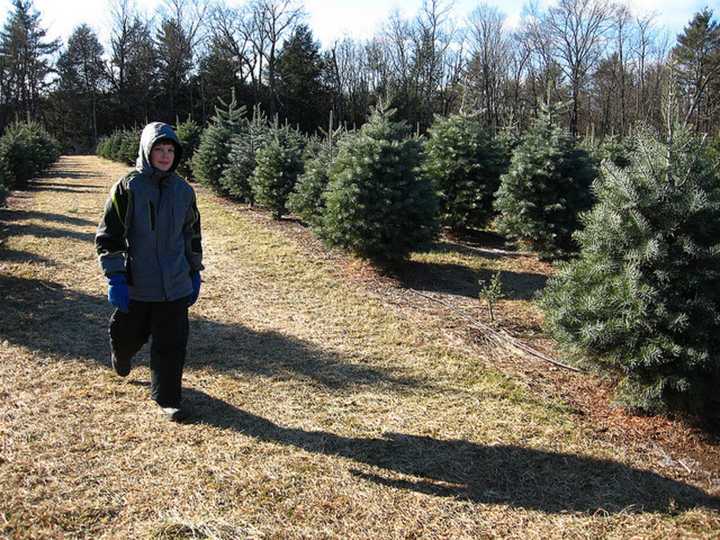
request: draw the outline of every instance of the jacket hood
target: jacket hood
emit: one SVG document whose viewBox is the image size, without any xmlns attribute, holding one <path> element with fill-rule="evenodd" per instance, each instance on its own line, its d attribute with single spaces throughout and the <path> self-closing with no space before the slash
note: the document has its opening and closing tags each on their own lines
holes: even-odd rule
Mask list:
<svg viewBox="0 0 720 540">
<path fill-rule="evenodd" d="M 160 122 L 152 122 L 145 126 L 142 132 L 139 146 L 138 155 L 136 162 L 136 170 L 151 177 L 161 179 L 166 177 L 173 173 L 178 165 L 182 157 L 182 147 L 176 134 L 170 125 Z M 175 157 L 172 165 L 167 172 L 160 171 L 152 166 L 150 160 L 150 156 L 152 147 L 157 141 L 162 139 L 166 139 L 172 142 L 175 147 Z"/>
</svg>

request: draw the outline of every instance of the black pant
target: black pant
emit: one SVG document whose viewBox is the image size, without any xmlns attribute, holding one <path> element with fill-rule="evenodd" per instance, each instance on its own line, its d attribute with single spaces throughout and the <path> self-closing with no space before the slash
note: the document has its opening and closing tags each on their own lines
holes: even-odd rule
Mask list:
<svg viewBox="0 0 720 540">
<path fill-rule="evenodd" d="M 129 361 L 152 336 L 150 365 L 151 371 L 151 397 L 162 406 L 179 406 L 181 398 L 181 384 L 189 331 L 187 298 L 169 302 L 143 302 L 131 300 L 128 314 L 115 309 L 110 321 L 109 333 L 112 350 L 118 359 Z"/>
</svg>

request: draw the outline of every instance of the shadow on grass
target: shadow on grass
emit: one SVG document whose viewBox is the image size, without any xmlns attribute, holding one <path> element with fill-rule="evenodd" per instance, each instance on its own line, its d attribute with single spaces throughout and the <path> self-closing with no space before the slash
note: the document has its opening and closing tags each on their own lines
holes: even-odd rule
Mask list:
<svg viewBox="0 0 720 540">
<path fill-rule="evenodd" d="M 53 168 L 43 173 L 42 178 L 53 178 L 76 179 L 93 178 L 97 178 L 97 173 L 93 172 L 85 172 L 73 170 L 62 168 L 56 167 L 58 168 Z M 104 187 L 102 186 L 91 186 L 94 187 Z"/>
<path fill-rule="evenodd" d="M 47 266 L 57 266 L 57 263 L 53 260 L 41 256 L 36 254 L 23 251 L 19 251 L 10 249 L 4 249 L 0 244 L 0 261 L 19 263 L 38 263 Z"/>
<path fill-rule="evenodd" d="M 214 370 L 281 380 L 296 379 L 332 389 L 337 389 L 371 385 L 399 387 L 419 387 L 422 383 L 388 371 L 354 363 L 351 359 L 297 339 L 274 332 L 255 332 L 240 325 L 227 325 L 210 320 L 192 318 L 190 325 L 190 352 L 187 369 L 202 366 Z M 63 357 L 84 359 L 108 366 L 110 352 L 107 337 L 107 326 L 112 310 L 104 297 L 90 295 L 66 289 L 62 285 L 48 281 L 15 277 L 0 274 L 0 288 L 3 298 L 3 307 L 0 311 L 0 338 L 32 350 Z"/>
<path fill-rule="evenodd" d="M 475 245 L 446 240 L 440 242 L 436 242 L 430 245 L 426 251 L 430 253 L 457 254 L 473 257 L 481 257 L 486 259 L 495 260 L 513 258 L 527 257 L 529 255 L 525 252 L 517 252 L 511 251 L 505 248 L 499 248 L 491 246 Z"/>
<path fill-rule="evenodd" d="M 399 387 L 416 387 L 422 385 L 418 381 L 383 370 L 359 364 L 350 358 L 331 352 L 274 331 L 255 332 L 241 325 L 229 325 L 206 319 L 191 320 L 191 359 L 189 366 L 206 366 L 214 370 L 228 371 L 278 379 L 300 379 L 332 389 L 344 388 L 349 386 L 384 385 Z"/>
<path fill-rule="evenodd" d="M 482 246 L 488 248 L 503 249 L 507 249 L 508 243 L 504 236 L 493 231 L 484 229 L 467 228 L 455 230 L 445 228 L 443 232 L 444 237 L 451 242 L 460 242 L 471 245 Z"/>
<path fill-rule="evenodd" d="M 37 238 L 54 239 L 70 238 L 84 242 L 94 243 L 95 236 L 95 232 L 82 232 L 59 228 L 55 228 L 27 223 L 12 222 L 8 224 L 4 233 L 8 236 L 16 236 L 29 235 Z"/>
<path fill-rule="evenodd" d="M 97 222 L 85 219 L 54 213 L 42 212 L 31 210 L 16 210 L 0 209 L 0 222 L 10 222 L 33 219 L 53 222 L 67 224 L 75 226 L 96 226 Z"/>
<path fill-rule="evenodd" d="M 190 388 L 183 391 L 193 413 L 193 421 L 235 431 L 264 442 L 272 442 L 301 449 L 312 453 L 342 457 L 386 471 L 414 477 L 401 479 L 384 477 L 381 471 L 352 471 L 355 475 L 368 481 L 400 489 L 487 504 L 502 504 L 549 513 L 577 512 L 628 513 L 658 512 L 673 513 L 697 507 L 720 509 L 720 499 L 708 495 L 695 487 L 614 461 L 506 445 L 482 445 L 462 440 L 444 440 L 427 437 L 387 432 L 383 437 L 346 437 L 323 431 L 308 431 L 281 426 L 259 416 L 249 413 L 199 390 Z"/>
<path fill-rule="evenodd" d="M 483 269 L 479 271 L 459 264 L 412 261 L 406 261 L 389 268 L 389 274 L 399 281 L 403 287 L 419 290 L 437 292 L 473 298 L 477 298 L 480 291 L 479 279 L 485 280 L 488 284 L 495 272 Z M 500 274 L 504 298 L 518 300 L 528 300 L 534 298 L 537 292 L 543 289 L 547 280 L 547 276 L 535 273 L 506 271 L 502 270 Z"/>
<path fill-rule="evenodd" d="M 92 186 L 87 186 L 81 185 L 64 187 L 64 186 L 39 183 L 34 183 L 25 188 L 25 190 L 31 192 L 37 192 L 46 191 L 57 192 L 80 193 L 97 193 L 100 188 L 95 188 Z"/>
</svg>

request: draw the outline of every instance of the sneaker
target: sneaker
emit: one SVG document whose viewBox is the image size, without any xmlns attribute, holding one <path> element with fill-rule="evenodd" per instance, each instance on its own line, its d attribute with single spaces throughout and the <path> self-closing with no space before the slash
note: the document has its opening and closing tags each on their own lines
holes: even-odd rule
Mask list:
<svg viewBox="0 0 720 540">
<path fill-rule="evenodd" d="M 181 422 L 187 419 L 189 415 L 185 409 L 178 407 L 162 407 L 161 405 L 161 410 L 167 419 L 173 422 Z"/>
<path fill-rule="evenodd" d="M 111 363 L 113 368 L 118 375 L 122 377 L 126 377 L 130 373 L 131 369 L 131 364 L 130 359 L 120 360 L 113 351 L 111 355 Z"/>
</svg>

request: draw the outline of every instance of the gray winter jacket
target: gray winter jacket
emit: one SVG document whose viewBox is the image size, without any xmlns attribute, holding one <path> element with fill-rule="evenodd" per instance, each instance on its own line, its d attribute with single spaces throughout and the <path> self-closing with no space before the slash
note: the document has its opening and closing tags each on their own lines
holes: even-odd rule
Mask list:
<svg viewBox="0 0 720 540">
<path fill-rule="evenodd" d="M 176 135 L 169 125 L 154 121 L 145 127 L 142 133 L 136 165 L 136 169 L 117 182 L 112 188 L 95 239 L 100 266 L 106 276 L 119 272 L 127 274 L 131 299 L 151 302 L 176 300 L 192 293 L 191 272 L 203 270 L 199 212 L 194 191 L 188 183 L 174 172 L 181 158 L 182 148 Z M 169 171 L 163 173 L 150 165 L 150 154 L 153 144 L 162 139 L 167 139 L 175 145 L 175 159 Z"/>
</svg>

